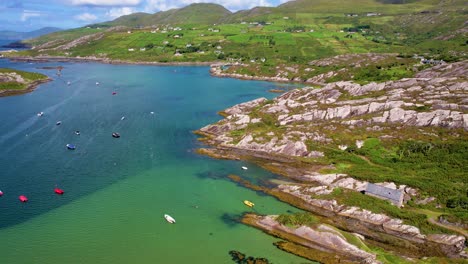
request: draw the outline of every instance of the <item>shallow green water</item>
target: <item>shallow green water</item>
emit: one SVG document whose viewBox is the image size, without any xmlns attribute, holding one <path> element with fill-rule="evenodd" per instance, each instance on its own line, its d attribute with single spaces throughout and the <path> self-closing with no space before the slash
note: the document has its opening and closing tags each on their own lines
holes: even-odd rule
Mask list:
<svg viewBox="0 0 468 264">
<path fill-rule="evenodd" d="M 246 199 L 256 202 L 255 212 L 263 214 L 274 214 L 297 210 L 268 196 L 240 187 L 226 178 L 227 174 L 238 174 L 253 181 L 267 181 L 275 176 L 253 165 L 241 162 L 215 160 L 197 155 L 193 151 L 200 145 L 192 131 L 220 119 L 216 112 L 234 104 L 264 96 L 270 98 L 275 95 L 266 92 L 276 85 L 270 83 L 211 78 L 206 67 L 159 67 L 82 63 L 40 64 L 12 63 L 1 59 L 0 66 L 43 72 L 55 80 L 41 86 L 33 93 L 0 99 L 0 188 L 5 194 L 0 199 L 0 251 L 1 263 L 232 263 L 228 251 L 234 249 L 255 257 L 265 257 L 274 263 L 310 263 L 305 260 L 280 251 L 271 244 L 277 240 L 257 230 L 238 223 L 235 219 L 250 209 L 241 202 Z M 36 67 L 64 65 L 61 76 L 56 76 L 56 70 L 36 69 Z M 168 224 L 163 217 L 166 212 L 178 220 L 175 225 Z M 53 194 L 55 184 L 65 190 L 63 197 Z M 22 194 L 28 195 L 29 203 L 21 204 L 17 197 Z M 68 143 L 76 144 L 77 150 L 71 151 L 64 147 Z M 121 138 L 112 138 L 111 132 L 120 132 Z M 244 165 L 250 167 L 246 172 L 239 168 Z M 41 111 L 45 113 L 41 118 L 35 114 Z M 75 135 L 74 130 L 80 130 L 80 135 Z"/>
</svg>

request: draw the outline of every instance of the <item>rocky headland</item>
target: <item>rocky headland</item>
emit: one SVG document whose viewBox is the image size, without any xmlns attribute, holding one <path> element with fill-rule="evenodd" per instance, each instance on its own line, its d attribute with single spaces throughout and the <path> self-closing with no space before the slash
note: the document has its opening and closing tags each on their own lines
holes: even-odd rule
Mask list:
<svg viewBox="0 0 468 264">
<path fill-rule="evenodd" d="M 0 97 L 16 95 L 31 92 L 38 86 L 43 83 L 51 81 L 51 79 L 46 77 L 42 79 L 36 80 L 31 80 L 23 77 L 22 75 L 15 72 L 0 72 L 0 84 L 4 84 L 5 89 L 0 89 Z M 9 89 L 8 86 L 9 85 L 16 87 L 15 89 Z M 18 85 L 25 87 L 21 89 L 17 88 Z"/>
<path fill-rule="evenodd" d="M 218 158 L 245 159 L 255 162 L 266 168 L 290 178 L 296 182 L 278 185 L 273 189 L 264 191 L 298 207 L 326 218 L 334 226 L 347 231 L 357 233 L 403 256 L 419 258 L 429 256 L 460 258 L 466 257 L 464 251 L 466 237 L 453 234 L 423 234 L 418 227 L 410 225 L 397 218 L 352 206 L 343 205 L 332 199 L 321 199 L 322 195 L 328 195 L 338 188 L 364 193 L 372 182 L 355 179 L 345 174 L 336 173 L 328 174 L 319 172 L 324 169 L 334 168 L 334 164 L 313 163 L 325 157 L 327 148 L 345 151 L 361 149 L 368 138 L 376 138 L 380 140 L 393 142 L 410 139 L 427 141 L 438 140 L 467 140 L 468 118 L 468 61 L 439 65 L 418 73 L 412 78 L 376 83 L 359 84 L 349 81 L 342 81 L 324 84 L 319 88 L 305 88 L 289 91 L 272 100 L 261 98 L 236 105 L 221 112 L 225 118 L 196 132 L 203 136 L 201 140 L 213 148 L 200 149 L 200 153 Z M 270 233 L 273 229 L 277 234 L 293 234 L 307 240 L 307 236 L 314 233 L 305 226 L 294 230 L 279 225 L 271 217 L 249 216 L 248 223 Z M 401 207 L 410 200 L 420 203 L 433 202 L 435 197 L 420 196 L 420 190 L 412 186 L 390 182 L 373 183 L 401 194 Z M 344 247 L 321 245 L 310 246 L 309 242 L 300 244 L 307 247 L 320 248 L 339 254 Z M 374 262 L 372 255 L 360 259 L 344 254 L 348 260 Z M 372 162 L 362 157 L 367 162 Z"/>
</svg>

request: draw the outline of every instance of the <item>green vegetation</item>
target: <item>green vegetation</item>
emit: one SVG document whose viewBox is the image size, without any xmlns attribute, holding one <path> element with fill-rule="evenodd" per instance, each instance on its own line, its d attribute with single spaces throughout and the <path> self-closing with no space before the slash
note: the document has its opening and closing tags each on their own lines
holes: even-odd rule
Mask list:
<svg viewBox="0 0 468 264">
<path fill-rule="evenodd" d="M 46 44 L 39 49 L 20 52 L 19 55 L 41 55 L 80 57 L 90 56 L 131 61 L 184 62 L 214 61 L 218 60 L 247 63 L 247 67 L 230 70 L 249 75 L 276 76 L 275 66 L 303 65 L 297 73 L 289 73 L 286 77 L 292 79 L 299 76 L 307 79 L 333 67 L 340 69 L 336 64 L 320 69 L 312 66 L 312 70 L 304 71 L 309 61 L 342 54 L 375 52 L 384 53 L 422 54 L 429 58 L 440 58 L 448 60 L 457 60 L 466 58 L 466 33 L 454 33 L 464 27 L 465 16 L 461 9 L 464 5 L 464 1 L 458 0 L 436 4 L 433 0 L 406 1 L 396 4 L 390 4 L 386 1 L 362 0 L 349 2 L 337 0 L 326 1 L 322 0 L 311 1 L 301 0 L 286 3 L 276 8 L 258 8 L 232 13 L 221 6 L 214 4 L 193 4 L 186 7 L 153 14 L 138 13 L 121 17 L 115 20 L 82 28 L 53 33 L 27 42 L 35 46 Z M 329 81 L 346 78 L 360 82 L 392 80 L 413 75 L 413 70 L 408 63 L 382 62 L 382 65 L 373 65 L 341 73 Z M 64 48 L 63 45 L 83 36 L 88 36 L 76 45 Z"/>
<path fill-rule="evenodd" d="M 309 213 L 303 212 L 305 213 L 285 214 L 279 215 L 276 219 L 278 222 L 284 225 L 289 226 L 295 227 L 303 225 L 310 226 L 314 225 L 319 223 L 318 219 L 311 214 Z"/>
<path fill-rule="evenodd" d="M 467 209 L 468 201 L 467 197 L 468 169 L 468 144 L 466 140 L 433 142 L 409 140 L 401 142 L 390 141 L 384 142 L 374 138 L 369 138 L 361 149 L 351 147 L 344 151 L 332 149 L 326 149 L 326 155 L 328 160 L 338 165 L 339 171 L 348 174 L 354 178 L 374 182 L 380 182 L 389 181 L 418 188 L 421 192 L 421 197 L 433 196 L 437 198 L 437 203 L 424 206 L 437 211 L 442 211 L 463 222 L 468 221 L 468 213 Z M 404 209 L 400 210 L 383 202 L 355 193 L 345 193 L 341 198 L 346 204 L 359 206 L 375 212 L 383 212 L 399 218 L 407 220 L 411 223 L 417 222 L 420 229 L 424 229 L 426 219 L 412 215 Z M 423 206 L 410 202 L 411 206 Z M 437 204 L 443 207 L 443 209 L 436 209 Z"/>
<path fill-rule="evenodd" d="M 376 199 L 370 196 L 365 195 L 358 192 L 348 190 L 340 188 L 336 188 L 331 194 L 319 196 L 318 198 L 325 199 L 334 199 L 340 204 L 351 206 L 355 206 L 376 213 L 382 213 L 394 218 L 402 219 L 407 224 L 419 227 L 422 233 L 428 234 L 433 233 L 452 233 L 448 230 L 429 223 L 425 214 L 415 212 L 406 208 L 399 208 L 384 200 Z"/>
<path fill-rule="evenodd" d="M 42 74 L 11 69 L 5 68 L 0 68 L 0 90 L 21 90 L 25 89 L 33 82 L 47 79 L 48 77 Z M 23 80 L 24 81 L 18 82 L 12 74 L 16 74 L 16 76 L 20 75 Z"/>
</svg>

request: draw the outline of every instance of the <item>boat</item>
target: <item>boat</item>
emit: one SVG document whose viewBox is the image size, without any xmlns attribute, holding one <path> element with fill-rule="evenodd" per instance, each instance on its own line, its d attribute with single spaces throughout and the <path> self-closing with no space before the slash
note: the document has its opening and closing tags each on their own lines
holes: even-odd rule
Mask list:
<svg viewBox="0 0 468 264">
<path fill-rule="evenodd" d="M 80 135 L 80 131 L 76 130 L 78 131 L 75 131 L 76 136 L 77 135 Z"/>
<path fill-rule="evenodd" d="M 19 198 L 20 201 L 24 203 L 28 201 L 28 198 L 26 196 L 22 195 L 20 195 Z"/>
<path fill-rule="evenodd" d="M 71 85 L 71 82 L 69 81 L 68 80 L 67 85 Z"/>
<path fill-rule="evenodd" d="M 59 125 L 61 125 L 62 121 L 57 121 L 56 123 L 57 127 Z"/>
<path fill-rule="evenodd" d="M 45 114 L 43 112 L 39 112 L 38 114 L 37 112 L 37 116 L 41 117 L 42 116 Z"/>
<path fill-rule="evenodd" d="M 121 120 L 124 120 L 125 118 L 125 116 L 123 116 L 122 115 Z"/>
<path fill-rule="evenodd" d="M 55 188 L 54 191 L 56 194 L 60 195 L 64 194 L 64 191 L 63 190 L 59 188 Z"/>
<path fill-rule="evenodd" d="M 101 83 L 97 82 L 96 81 L 96 85 L 99 85 Z"/>
<path fill-rule="evenodd" d="M 112 92 L 112 95 L 116 95 L 118 93 L 116 92 Z"/>
<path fill-rule="evenodd" d="M 244 200 L 243 203 L 248 206 L 251 207 L 255 206 L 254 205 L 254 203 L 250 201 L 246 200 Z"/>
<path fill-rule="evenodd" d="M 149 113 L 153 115 L 155 113 L 152 111 Z"/>
<path fill-rule="evenodd" d="M 66 147 L 71 150 L 75 150 L 76 148 L 76 146 L 72 144 L 66 144 Z"/>
<path fill-rule="evenodd" d="M 0 196 L 3 196 L 4 193 L 0 190 Z"/>
<path fill-rule="evenodd" d="M 245 170 L 249 169 L 245 166 L 240 167 L 244 170 Z"/>
<path fill-rule="evenodd" d="M 116 138 L 120 138 L 120 134 L 116 132 L 113 132 L 112 135 L 112 137 Z"/>
<path fill-rule="evenodd" d="M 165 214 L 164 217 L 166 220 L 168 222 L 172 224 L 176 222 L 174 218 L 167 214 Z"/>
</svg>

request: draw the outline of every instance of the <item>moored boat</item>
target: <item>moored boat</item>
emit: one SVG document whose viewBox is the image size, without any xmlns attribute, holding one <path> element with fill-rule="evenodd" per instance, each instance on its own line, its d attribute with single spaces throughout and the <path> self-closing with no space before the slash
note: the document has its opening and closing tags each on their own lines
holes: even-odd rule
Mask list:
<svg viewBox="0 0 468 264">
<path fill-rule="evenodd" d="M 168 222 L 172 224 L 176 222 L 174 218 L 167 214 L 165 214 L 164 217 L 166 220 Z"/>
<path fill-rule="evenodd" d="M 80 135 L 80 131 L 76 130 L 78 131 L 75 131 L 76 136 L 77 135 Z"/>
<path fill-rule="evenodd" d="M 57 127 L 59 125 L 61 125 L 62 121 L 57 121 L 56 123 Z"/>
<path fill-rule="evenodd" d="M 76 146 L 72 144 L 66 144 L 66 147 L 71 150 L 75 150 L 76 148 Z"/>
<path fill-rule="evenodd" d="M 116 132 L 113 132 L 112 135 L 112 137 L 116 138 L 120 138 L 120 134 Z"/>
<path fill-rule="evenodd" d="M 4 193 L 0 190 L 0 196 L 3 196 Z"/>
<path fill-rule="evenodd" d="M 37 116 L 41 117 L 42 116 L 44 115 L 44 112 L 40 112 L 36 114 L 38 115 Z"/>
<path fill-rule="evenodd" d="M 253 207 L 254 205 L 254 203 L 250 201 L 246 200 L 242 201 L 244 202 L 244 204 L 250 207 Z"/>
<path fill-rule="evenodd" d="M 249 169 L 245 166 L 240 167 L 244 170 L 245 170 Z"/>
<path fill-rule="evenodd" d="M 63 190 L 59 188 L 55 188 L 54 191 L 55 193 L 60 195 L 64 194 L 64 191 Z"/>
<path fill-rule="evenodd" d="M 19 198 L 20 201 L 24 203 L 28 201 L 28 198 L 24 195 L 20 195 Z"/>
</svg>

